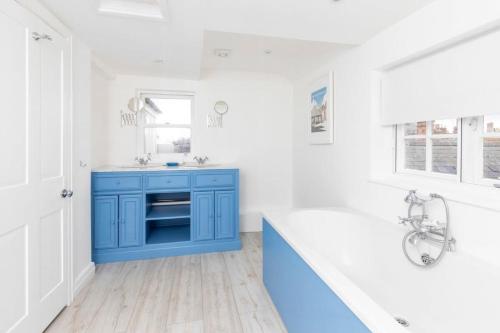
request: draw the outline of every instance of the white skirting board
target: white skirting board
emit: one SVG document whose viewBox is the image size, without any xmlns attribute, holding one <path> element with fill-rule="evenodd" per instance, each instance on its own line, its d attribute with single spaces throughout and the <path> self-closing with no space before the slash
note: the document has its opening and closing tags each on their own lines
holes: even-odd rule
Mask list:
<svg viewBox="0 0 500 333">
<path fill-rule="evenodd" d="M 74 283 L 73 294 L 73 298 L 75 298 L 87 283 L 91 280 L 95 273 L 95 266 L 94 262 L 90 262 L 87 266 L 78 276 L 75 280 Z"/>
<path fill-rule="evenodd" d="M 240 232 L 261 232 L 262 230 L 262 214 L 259 212 L 246 212 L 248 213 L 241 214 L 240 217 Z"/>
</svg>

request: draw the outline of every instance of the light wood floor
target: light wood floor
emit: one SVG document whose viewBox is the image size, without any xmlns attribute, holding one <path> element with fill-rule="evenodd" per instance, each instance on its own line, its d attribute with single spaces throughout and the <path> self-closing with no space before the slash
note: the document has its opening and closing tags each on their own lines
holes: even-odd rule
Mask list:
<svg viewBox="0 0 500 333">
<path fill-rule="evenodd" d="M 61 313 L 45 332 L 52 333 L 83 332 L 186 333 L 261 333 L 287 333 L 262 283 L 262 248 L 261 233 L 244 233 L 242 237 L 243 247 L 242 251 L 174 257 L 143 261 L 135 261 L 98 265 L 95 276 L 91 283 L 82 290 L 73 303 Z"/>
</svg>

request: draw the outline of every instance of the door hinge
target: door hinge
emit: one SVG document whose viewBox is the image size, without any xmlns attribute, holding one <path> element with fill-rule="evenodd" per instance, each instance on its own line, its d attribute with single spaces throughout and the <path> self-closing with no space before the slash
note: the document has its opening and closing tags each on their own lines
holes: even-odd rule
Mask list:
<svg viewBox="0 0 500 333">
<path fill-rule="evenodd" d="M 32 34 L 32 38 L 36 41 L 38 41 L 42 39 L 45 40 L 51 41 L 53 40 L 51 36 L 47 34 L 41 34 L 37 32 L 33 32 Z"/>
</svg>

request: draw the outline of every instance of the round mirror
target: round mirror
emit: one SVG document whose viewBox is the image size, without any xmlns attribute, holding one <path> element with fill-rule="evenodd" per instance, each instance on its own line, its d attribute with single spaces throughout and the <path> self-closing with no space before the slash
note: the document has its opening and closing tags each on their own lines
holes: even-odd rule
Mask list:
<svg viewBox="0 0 500 333">
<path fill-rule="evenodd" d="M 228 104 L 224 101 L 217 101 L 214 106 L 214 110 L 217 114 L 222 115 L 223 115 L 228 112 Z"/>
<path fill-rule="evenodd" d="M 131 98 L 128 103 L 128 109 L 131 111 L 136 113 L 140 111 L 144 108 L 144 103 L 141 99 L 137 98 Z"/>
</svg>

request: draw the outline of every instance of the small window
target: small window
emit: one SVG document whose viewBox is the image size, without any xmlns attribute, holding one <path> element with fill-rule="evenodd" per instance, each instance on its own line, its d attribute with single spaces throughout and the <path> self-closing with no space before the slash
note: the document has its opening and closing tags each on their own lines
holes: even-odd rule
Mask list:
<svg viewBox="0 0 500 333">
<path fill-rule="evenodd" d="M 458 149 L 458 122 L 455 118 L 451 120 L 432 121 L 432 131 L 431 135 L 432 153 L 432 171 L 437 173 L 457 175 Z"/>
<path fill-rule="evenodd" d="M 410 123 L 397 126 L 398 136 L 397 170 L 403 172 L 411 172 L 428 173 L 457 176 L 458 172 L 458 146 L 459 122 L 455 119 L 444 120 Z"/>
<path fill-rule="evenodd" d="M 483 162 L 482 168 L 483 174 L 483 178 L 490 179 L 500 179 L 500 116 L 484 116 L 483 119 L 482 152 Z"/>
<path fill-rule="evenodd" d="M 191 152 L 191 125 L 193 105 L 193 96 L 189 95 L 159 94 L 140 94 L 145 103 L 145 113 L 141 128 L 144 144 L 144 153 L 159 154 L 186 154 Z"/>
<path fill-rule="evenodd" d="M 404 168 L 410 170 L 426 171 L 427 152 L 426 141 L 427 123 L 425 122 L 420 122 L 416 123 L 404 124 Z"/>
</svg>

